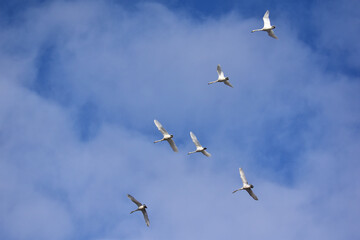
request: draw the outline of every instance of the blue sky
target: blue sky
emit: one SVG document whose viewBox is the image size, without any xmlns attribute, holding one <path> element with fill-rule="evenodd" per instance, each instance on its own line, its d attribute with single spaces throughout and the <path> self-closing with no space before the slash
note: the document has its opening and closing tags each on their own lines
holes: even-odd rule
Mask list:
<svg viewBox="0 0 360 240">
<path fill-rule="evenodd" d="M 360 8 L 357 1 L 192 1 L 77 1 L 0 1 L 0 239 L 231 239 L 241 237 L 255 239 L 354 239 L 360 238 L 359 223 L 360 183 L 359 179 L 360 129 L 359 89 L 360 18 L 355 11 Z M 153 122 L 157 118 L 174 137 L 180 152 L 173 153 L 167 143 L 152 144 L 161 137 Z M 249 33 L 253 29 L 262 27 L 262 16 L 268 8 L 279 40 L 269 38 L 266 33 Z M 146 227 L 141 214 L 128 215 L 136 206 L 125 196 L 129 193 L 148 205 L 150 228 Z M 238 167 L 243 168 L 259 199 L 255 201 L 244 192 L 230 193 L 241 186 Z M 189 135 L 192 130 L 213 156 L 209 158 L 199 154 L 187 156 L 194 148 Z M 232 83 L 233 89 L 222 84 L 206 85 L 217 78 L 216 65 L 220 64 Z"/>
</svg>

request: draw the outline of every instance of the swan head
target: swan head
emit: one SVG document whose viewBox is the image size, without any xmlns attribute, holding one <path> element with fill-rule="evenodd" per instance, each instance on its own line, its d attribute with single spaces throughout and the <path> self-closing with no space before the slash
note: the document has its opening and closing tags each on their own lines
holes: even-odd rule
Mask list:
<svg viewBox="0 0 360 240">
<path fill-rule="evenodd" d="M 251 183 L 250 188 L 254 188 L 254 187 Z"/>
<path fill-rule="evenodd" d="M 229 77 L 226 77 L 225 80 L 229 80 Z"/>
<path fill-rule="evenodd" d="M 203 150 L 206 150 L 208 148 L 204 147 Z"/>
<path fill-rule="evenodd" d="M 272 29 L 275 29 L 277 27 L 274 25 L 273 24 Z"/>
<path fill-rule="evenodd" d="M 143 208 L 147 208 L 146 204 L 142 205 L 145 207 Z"/>
<path fill-rule="evenodd" d="M 173 138 L 173 135 L 171 133 L 170 137 Z"/>
</svg>

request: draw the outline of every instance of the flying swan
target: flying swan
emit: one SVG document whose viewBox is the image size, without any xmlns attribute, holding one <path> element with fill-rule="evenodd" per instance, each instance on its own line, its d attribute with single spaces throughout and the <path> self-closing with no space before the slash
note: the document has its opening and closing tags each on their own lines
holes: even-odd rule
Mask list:
<svg viewBox="0 0 360 240">
<path fill-rule="evenodd" d="M 256 29 L 251 31 L 252 33 L 258 31 L 266 31 L 270 37 L 272 37 L 276 39 L 278 39 L 276 35 L 275 36 L 273 29 L 275 28 L 274 24 L 273 26 L 271 26 L 269 16 L 269 10 L 267 10 L 263 17 L 264 25 L 265 26 L 261 29 Z"/>
<path fill-rule="evenodd" d="M 138 207 L 136 210 L 130 212 L 131 215 L 133 212 L 140 211 L 142 212 L 147 226 L 149 227 L 149 220 L 148 215 L 146 211 L 147 206 L 144 204 L 142 204 L 138 201 L 132 196 L 129 194 L 127 195 L 130 200 L 135 203 Z"/>
<path fill-rule="evenodd" d="M 189 152 L 188 155 L 193 153 L 200 152 L 204 154 L 205 156 L 209 157 L 212 155 L 205 150 L 208 149 L 201 146 L 203 145 L 201 145 L 193 132 L 190 132 L 190 137 L 191 135 L 192 140 L 196 146 L 196 150 L 192 152 Z"/>
<path fill-rule="evenodd" d="M 178 150 L 177 146 L 176 146 L 174 141 L 172 140 L 173 136 L 172 134 L 170 135 L 164 128 L 161 124 L 161 123 L 156 120 L 154 120 L 154 122 L 158 129 L 163 135 L 163 138 L 159 140 L 153 142 L 155 143 L 160 142 L 166 140 L 170 145 L 174 152 L 178 152 Z"/>
<path fill-rule="evenodd" d="M 228 77 L 224 77 L 224 74 L 222 70 L 220 65 L 217 65 L 217 67 L 218 79 L 215 81 L 209 82 L 208 85 L 218 82 L 222 82 L 227 85 L 231 87 L 233 87 L 228 80 L 230 79 Z"/>
<path fill-rule="evenodd" d="M 243 183 L 243 187 L 232 192 L 234 193 L 240 190 L 246 190 L 253 199 L 258 200 L 257 196 L 253 193 L 252 188 L 255 187 L 251 184 L 249 185 L 247 181 L 244 173 L 242 169 L 243 168 L 239 168 L 240 175 Z"/>
</svg>

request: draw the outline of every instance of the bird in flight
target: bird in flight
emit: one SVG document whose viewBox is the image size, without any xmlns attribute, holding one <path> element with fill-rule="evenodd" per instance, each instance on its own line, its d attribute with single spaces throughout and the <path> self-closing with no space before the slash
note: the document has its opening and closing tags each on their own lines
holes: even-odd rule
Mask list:
<svg viewBox="0 0 360 240">
<path fill-rule="evenodd" d="M 192 152 L 189 152 L 188 155 L 193 153 L 200 152 L 204 154 L 205 156 L 209 157 L 212 155 L 206 151 L 207 148 L 202 147 L 202 146 L 199 142 L 197 138 L 193 132 L 190 132 L 190 135 L 196 147 L 196 150 Z"/>
<path fill-rule="evenodd" d="M 231 87 L 234 87 L 230 84 L 229 79 L 228 77 L 224 77 L 224 74 L 222 70 L 220 65 L 217 65 L 217 67 L 218 79 L 215 81 L 209 82 L 208 85 L 218 82 L 222 82 L 227 85 Z"/>
<path fill-rule="evenodd" d="M 272 27 L 271 25 L 269 17 L 269 10 L 267 10 L 263 17 L 264 25 L 265 26 L 261 29 L 256 29 L 251 31 L 251 32 L 262 31 L 266 31 L 270 37 L 277 39 L 278 39 L 276 35 L 274 33 L 273 29 L 275 29 L 275 28 L 274 24 Z"/>
<path fill-rule="evenodd" d="M 170 145 L 174 152 L 178 152 L 178 149 L 173 140 L 173 136 L 172 134 L 170 135 L 164 128 L 159 121 L 155 120 L 154 121 L 154 122 L 158 129 L 163 135 L 163 138 L 159 140 L 153 142 L 155 143 L 160 142 L 166 140 Z"/>
<path fill-rule="evenodd" d="M 132 196 L 129 194 L 127 195 L 130 200 L 135 203 L 138 207 L 136 210 L 130 212 L 131 215 L 133 212 L 140 211 L 142 212 L 147 226 L 149 227 L 149 222 L 150 224 L 149 220 L 148 215 L 146 211 L 147 206 L 144 204 L 142 204 L 138 201 Z"/>
<path fill-rule="evenodd" d="M 253 199 L 258 200 L 257 196 L 253 193 L 252 188 L 255 187 L 251 184 L 248 184 L 248 183 L 245 176 L 244 172 L 241 167 L 240 169 L 239 167 L 240 176 L 242 180 L 243 184 L 243 187 L 232 192 L 234 193 L 240 190 L 246 190 Z"/>
</svg>

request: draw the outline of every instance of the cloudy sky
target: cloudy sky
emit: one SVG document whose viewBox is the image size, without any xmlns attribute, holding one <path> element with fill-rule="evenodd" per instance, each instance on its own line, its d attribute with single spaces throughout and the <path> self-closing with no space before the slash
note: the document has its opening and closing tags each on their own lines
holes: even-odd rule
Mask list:
<svg viewBox="0 0 360 240">
<path fill-rule="evenodd" d="M 252 1 L 235 0 L 81 1 L 14 0 L 0 3 L 0 238 L 12 240 L 87 239 L 182 239 L 360 239 L 360 189 L 360 43 L 360 18 L 358 14 L 360 2 L 355 0 L 313 1 L 260 0 Z M 174 137 L 180 152 L 175 154 L 166 142 L 154 144 L 161 136 L 153 122 L 157 118 Z M 252 29 L 263 27 L 262 16 L 268 8 L 279 40 L 272 39 L 262 32 L 250 33 Z M 238 167 L 243 168 L 260 201 L 255 201 L 245 192 L 230 193 L 241 186 Z M 148 229 L 140 212 L 129 215 L 136 207 L 127 197 L 128 192 L 147 205 L 150 221 Z M 191 130 L 212 155 L 209 159 L 201 154 L 185 155 L 195 148 L 189 136 Z M 219 83 L 208 86 L 207 82 L 217 80 L 216 65 L 220 63 L 234 88 Z"/>
</svg>

